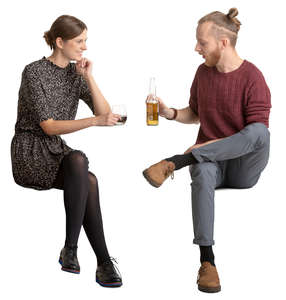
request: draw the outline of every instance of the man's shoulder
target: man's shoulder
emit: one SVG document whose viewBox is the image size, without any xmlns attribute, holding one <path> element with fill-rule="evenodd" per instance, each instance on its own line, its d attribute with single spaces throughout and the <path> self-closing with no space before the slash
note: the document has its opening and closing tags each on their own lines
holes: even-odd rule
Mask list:
<svg viewBox="0 0 286 300">
<path fill-rule="evenodd" d="M 207 67 L 205 63 L 203 63 L 199 65 L 197 69 L 197 72 L 201 72 L 205 70 L 208 70 L 210 68 L 208 67 Z"/>
<path fill-rule="evenodd" d="M 206 71 L 208 71 L 208 67 L 204 64 L 206 63 L 203 63 L 199 65 L 196 71 L 195 76 L 195 77 L 199 77 Z"/>
<path fill-rule="evenodd" d="M 253 82 L 259 80 L 257 81 L 263 80 L 264 82 L 264 77 L 260 69 L 253 63 L 247 60 L 245 60 L 245 62 L 246 66 L 245 66 L 243 74 L 249 81 Z"/>
</svg>

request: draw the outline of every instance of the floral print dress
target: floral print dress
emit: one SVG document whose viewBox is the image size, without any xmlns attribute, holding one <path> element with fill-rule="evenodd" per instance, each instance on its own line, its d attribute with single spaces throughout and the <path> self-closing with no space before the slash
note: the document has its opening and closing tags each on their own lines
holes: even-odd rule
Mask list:
<svg viewBox="0 0 286 300">
<path fill-rule="evenodd" d="M 33 188 L 39 190 L 46 190 L 52 188 L 59 169 L 60 164 L 64 156 L 73 150 L 65 142 L 60 136 L 56 135 L 50 136 L 45 133 L 40 126 L 40 122 L 51 118 L 55 120 L 74 120 L 76 115 L 79 99 L 82 99 L 90 108 L 94 114 L 91 94 L 87 84 L 83 77 L 76 72 L 75 64 L 71 63 L 65 68 L 59 67 L 44 57 L 43 58 L 28 65 L 24 69 L 19 93 L 17 119 L 15 127 L 15 134 L 11 143 L 11 156 L 13 176 L 16 183 L 24 187 Z"/>
</svg>

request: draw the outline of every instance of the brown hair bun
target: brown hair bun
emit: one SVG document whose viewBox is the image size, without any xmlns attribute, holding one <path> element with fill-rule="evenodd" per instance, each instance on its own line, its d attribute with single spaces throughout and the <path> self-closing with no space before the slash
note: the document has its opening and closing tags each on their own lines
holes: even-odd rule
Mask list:
<svg viewBox="0 0 286 300">
<path fill-rule="evenodd" d="M 51 49 L 53 48 L 53 44 L 51 35 L 50 31 L 46 31 L 44 34 L 44 36 L 43 36 L 46 42 L 51 48 Z"/>
<path fill-rule="evenodd" d="M 231 8 L 226 16 L 230 19 L 231 19 L 235 18 L 238 14 L 238 9 L 236 8 Z"/>
</svg>

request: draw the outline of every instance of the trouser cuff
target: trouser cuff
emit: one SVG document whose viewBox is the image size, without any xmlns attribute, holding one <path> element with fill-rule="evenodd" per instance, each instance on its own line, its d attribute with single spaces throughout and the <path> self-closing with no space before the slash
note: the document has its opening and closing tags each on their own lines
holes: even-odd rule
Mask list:
<svg viewBox="0 0 286 300">
<path fill-rule="evenodd" d="M 215 241 L 213 240 L 208 240 L 210 241 L 205 240 L 193 239 L 193 243 L 201 246 L 211 246 L 215 244 Z"/>
</svg>

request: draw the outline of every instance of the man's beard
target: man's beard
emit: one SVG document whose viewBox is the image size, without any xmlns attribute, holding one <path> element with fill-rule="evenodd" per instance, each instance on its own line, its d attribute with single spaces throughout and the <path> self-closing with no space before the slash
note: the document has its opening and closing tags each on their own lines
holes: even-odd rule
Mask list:
<svg viewBox="0 0 286 300">
<path fill-rule="evenodd" d="M 206 65 L 209 67 L 211 67 L 216 66 L 221 57 L 221 54 L 219 48 L 218 48 L 212 52 L 208 55 L 206 59 L 205 64 Z"/>
</svg>

